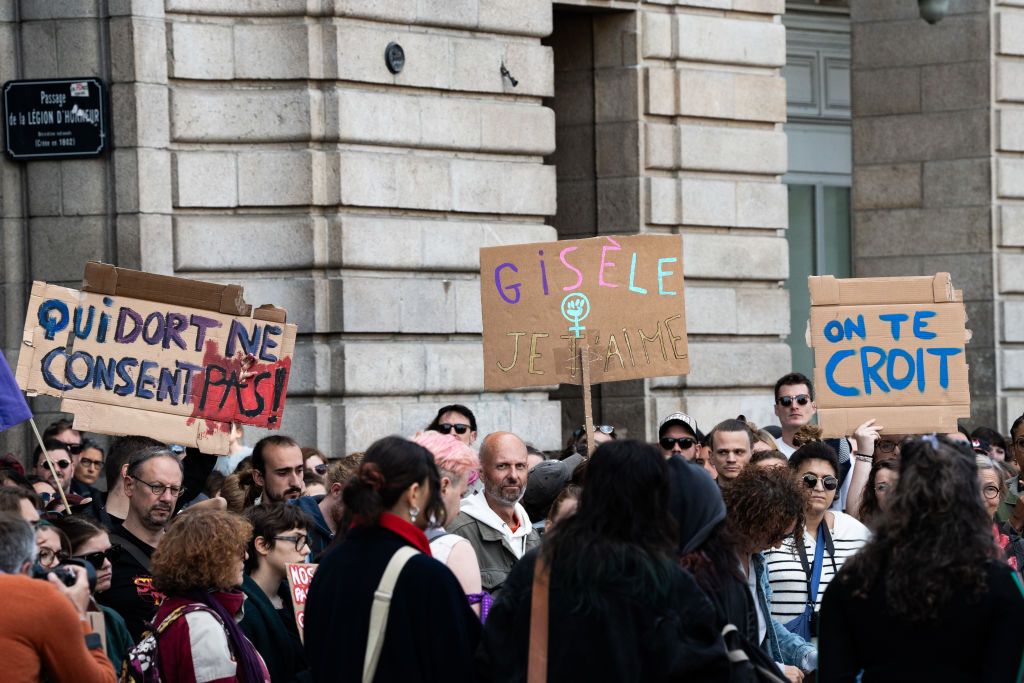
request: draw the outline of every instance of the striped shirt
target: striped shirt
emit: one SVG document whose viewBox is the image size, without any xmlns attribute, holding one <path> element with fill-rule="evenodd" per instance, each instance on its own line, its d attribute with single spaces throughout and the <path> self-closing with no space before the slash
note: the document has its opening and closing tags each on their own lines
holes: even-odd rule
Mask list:
<svg viewBox="0 0 1024 683">
<path fill-rule="evenodd" d="M 770 549 L 764 553 L 766 560 L 772 594 L 771 605 L 772 617 L 784 624 L 802 613 L 807 602 L 807 578 L 791 536 L 777 549 Z M 832 579 L 848 558 L 855 554 L 871 536 L 869 530 L 852 516 L 839 512 L 832 512 L 834 523 L 831 533 L 835 551 L 834 558 L 830 558 L 826 548 L 823 554 L 823 563 L 815 612 L 820 609 L 822 598 Z M 816 538 L 805 531 L 804 540 L 809 564 L 813 564 L 816 542 Z"/>
</svg>

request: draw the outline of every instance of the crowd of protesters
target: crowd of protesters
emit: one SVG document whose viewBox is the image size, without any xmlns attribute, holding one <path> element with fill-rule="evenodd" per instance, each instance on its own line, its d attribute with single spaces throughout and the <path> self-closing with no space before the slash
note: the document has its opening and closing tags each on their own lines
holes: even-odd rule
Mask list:
<svg viewBox="0 0 1024 683">
<path fill-rule="evenodd" d="M 62 420 L 45 429 L 42 446 L 26 459 L 7 455 L 0 463 L 0 642 L 5 681 L 141 681 L 239 683 L 310 681 L 805 681 L 1020 681 L 1024 673 L 1023 503 L 1024 415 L 1013 422 L 1008 439 L 991 429 L 935 435 L 893 434 L 870 419 L 845 438 L 824 439 L 814 424 L 814 384 L 801 374 L 789 374 L 774 387 L 776 426 L 756 426 L 741 415 L 702 432 L 695 417 L 675 412 L 659 420 L 656 444 L 626 438 L 611 424 L 594 425 L 592 454 L 584 426 L 574 430 L 562 451 L 543 454 L 514 433 L 486 430 L 466 405 L 445 405 L 420 434 L 382 437 L 361 453 L 331 454 L 279 434 L 245 447 L 241 427 L 232 428 L 230 452 L 216 458 L 142 436 L 117 436 L 106 450 Z M 293 563 L 317 563 L 301 619 L 297 618 L 286 576 Z"/>
</svg>

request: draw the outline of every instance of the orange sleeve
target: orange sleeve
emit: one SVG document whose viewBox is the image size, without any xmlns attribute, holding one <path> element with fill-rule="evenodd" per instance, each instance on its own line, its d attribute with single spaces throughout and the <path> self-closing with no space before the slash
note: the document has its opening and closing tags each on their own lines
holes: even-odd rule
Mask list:
<svg viewBox="0 0 1024 683">
<path fill-rule="evenodd" d="M 113 666 L 102 648 L 91 650 L 86 647 L 84 636 L 92 632 L 90 622 L 81 620 L 78 613 L 69 600 L 51 585 L 49 591 L 39 591 L 44 594 L 39 596 L 40 613 L 47 615 L 44 639 L 40 643 L 40 658 L 43 669 L 48 678 L 60 681 L 74 681 L 78 683 L 116 683 L 117 678 Z"/>
</svg>

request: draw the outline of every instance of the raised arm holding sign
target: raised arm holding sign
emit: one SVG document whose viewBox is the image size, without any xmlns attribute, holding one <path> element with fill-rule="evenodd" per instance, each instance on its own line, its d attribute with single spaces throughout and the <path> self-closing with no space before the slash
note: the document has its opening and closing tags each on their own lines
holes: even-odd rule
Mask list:
<svg viewBox="0 0 1024 683">
<path fill-rule="evenodd" d="M 957 431 L 957 419 L 970 416 L 970 401 L 965 346 L 971 335 L 965 328 L 966 314 L 961 292 L 953 289 L 948 272 L 929 277 L 875 278 L 837 280 L 831 276 L 808 278 L 812 305 L 807 339 L 815 354 L 815 382 L 818 388 L 818 419 L 826 437 L 847 436 L 870 418 L 886 426 L 887 433 L 904 434 Z"/>
</svg>

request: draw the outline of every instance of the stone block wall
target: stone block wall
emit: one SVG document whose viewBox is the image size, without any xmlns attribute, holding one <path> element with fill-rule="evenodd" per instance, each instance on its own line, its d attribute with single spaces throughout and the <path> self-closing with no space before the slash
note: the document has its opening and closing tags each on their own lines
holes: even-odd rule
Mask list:
<svg viewBox="0 0 1024 683">
<path fill-rule="evenodd" d="M 654 438 L 659 418 L 677 409 L 697 416 L 703 429 L 741 413 L 759 423 L 773 422 L 771 388 L 777 378 L 790 370 L 790 351 L 784 340 L 789 328 L 789 296 L 782 286 L 789 273 L 785 230 L 788 224 L 787 191 L 780 178 L 787 171 L 787 147 L 782 125 L 786 118 L 786 88 L 780 72 L 786 60 L 783 0 L 683 0 L 644 4 L 641 25 L 639 68 L 642 72 L 642 151 L 643 231 L 684 234 L 684 268 L 688 286 L 686 299 L 692 371 L 687 377 L 649 380 L 648 434 Z"/>
<path fill-rule="evenodd" d="M 992 96 L 995 128 L 993 133 L 995 193 L 993 212 L 995 244 L 995 334 L 998 351 L 995 357 L 1000 369 L 998 387 L 1000 416 L 1006 430 L 1024 411 L 1024 282 L 1024 60 L 1024 1 L 1000 0 L 995 3 L 992 53 L 995 71 L 995 91 Z"/>
<path fill-rule="evenodd" d="M 921 20 L 916 4 L 878 0 L 851 0 L 852 31 L 853 156 L 852 233 L 855 277 L 929 275 L 941 271 L 950 271 L 955 286 L 963 290 L 973 337 L 967 348 L 972 390 L 972 417 L 964 423 L 994 425 L 999 417 L 995 389 L 999 374 L 995 332 L 992 202 L 993 181 L 990 79 L 989 0 L 951 0 L 949 15 L 933 26 Z"/>
</svg>

